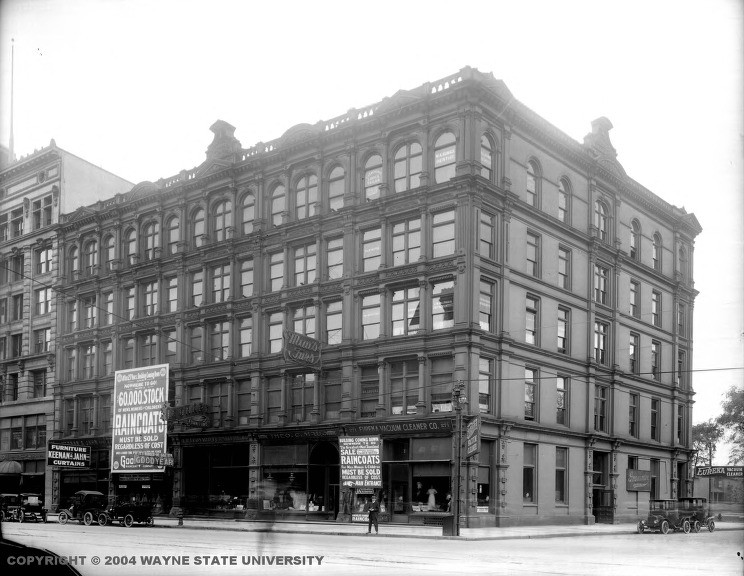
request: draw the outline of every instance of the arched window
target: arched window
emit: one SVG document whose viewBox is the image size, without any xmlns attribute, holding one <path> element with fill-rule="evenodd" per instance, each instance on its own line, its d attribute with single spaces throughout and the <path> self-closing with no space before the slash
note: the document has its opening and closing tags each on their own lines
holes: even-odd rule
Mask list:
<svg viewBox="0 0 744 576">
<path fill-rule="evenodd" d="M 253 194 L 249 192 L 243 199 L 242 206 L 242 233 L 245 235 L 252 233 L 254 228 L 255 212 L 255 198 Z"/>
<path fill-rule="evenodd" d="M 394 186 L 395 192 L 399 192 L 418 187 L 420 184 L 420 174 L 422 170 L 422 147 L 416 142 L 400 146 L 395 155 L 394 168 Z"/>
<path fill-rule="evenodd" d="M 662 267 L 662 241 L 660 235 L 656 232 L 653 237 L 652 261 L 654 270 L 661 271 Z"/>
<path fill-rule="evenodd" d="M 438 137 L 435 143 L 434 150 L 434 169 L 435 183 L 439 184 L 448 181 L 455 176 L 456 160 L 456 140 L 454 134 L 450 132 L 445 132 Z"/>
<path fill-rule="evenodd" d="M 153 260 L 156 256 L 156 248 L 159 248 L 159 223 L 153 221 L 146 224 L 143 231 L 143 251 L 145 260 Z"/>
<path fill-rule="evenodd" d="M 328 190 L 329 204 L 329 209 L 334 210 L 338 210 L 344 206 L 345 180 L 345 174 L 344 169 L 340 166 L 336 166 L 331 172 L 329 178 L 329 186 Z"/>
<path fill-rule="evenodd" d="M 283 221 L 283 214 L 285 211 L 286 204 L 285 197 L 285 189 L 284 185 L 280 184 L 275 187 L 271 196 L 271 221 L 274 226 L 282 225 Z"/>
<path fill-rule="evenodd" d="M 70 271 L 74 273 L 80 271 L 80 267 L 79 252 L 77 246 L 73 246 L 70 250 L 69 255 L 70 260 L 69 261 Z"/>
<path fill-rule="evenodd" d="M 382 157 L 379 155 L 373 155 L 365 162 L 364 179 L 364 183 L 365 199 L 369 201 L 380 197 L 380 186 L 382 182 Z"/>
<path fill-rule="evenodd" d="M 567 178 L 560 178 L 558 189 L 558 219 L 562 222 L 569 224 L 570 222 L 570 201 L 571 185 Z"/>
<path fill-rule="evenodd" d="M 605 205 L 602 201 L 598 200 L 595 202 L 594 225 L 597 231 L 599 239 L 606 242 L 608 238 L 608 212 Z"/>
<path fill-rule="evenodd" d="M 97 273 L 98 257 L 98 245 L 95 240 L 89 242 L 85 245 L 84 256 L 84 263 L 86 274 L 92 275 Z"/>
<path fill-rule="evenodd" d="M 526 173 L 526 181 L 527 203 L 534 207 L 539 207 L 539 203 L 541 188 L 541 178 L 539 165 L 533 159 L 527 162 Z"/>
<path fill-rule="evenodd" d="M 225 200 L 225 201 L 220 202 L 214 207 L 212 224 L 214 236 L 214 241 L 221 242 L 230 238 L 232 229 L 232 205 L 230 201 Z"/>
<path fill-rule="evenodd" d="M 137 250 L 136 239 L 136 234 L 134 229 L 129 229 L 124 236 L 124 241 L 125 253 L 127 264 L 131 265 L 136 263 Z"/>
<path fill-rule="evenodd" d="M 630 257 L 635 260 L 640 260 L 641 236 L 641 232 L 640 225 L 637 220 L 634 219 L 631 223 L 630 240 Z"/>
<path fill-rule="evenodd" d="M 493 166 L 494 162 L 493 151 L 493 146 L 490 138 L 484 134 L 481 138 L 480 154 L 481 172 L 481 176 L 491 182 L 493 178 Z"/>
<path fill-rule="evenodd" d="M 178 250 L 178 244 L 180 240 L 180 221 L 178 217 L 174 216 L 167 220 L 165 233 L 166 237 L 167 253 L 170 255 L 176 254 Z"/>
<path fill-rule="evenodd" d="M 310 217 L 316 215 L 317 191 L 317 177 L 314 175 L 309 175 L 301 178 L 296 185 L 295 197 L 296 207 L 296 217 L 298 220 Z"/>
<path fill-rule="evenodd" d="M 192 226 L 194 242 L 194 247 L 199 247 L 204 245 L 206 241 L 205 216 L 204 210 L 202 208 L 198 208 L 192 215 Z"/>
<path fill-rule="evenodd" d="M 111 271 L 113 268 L 113 262 L 115 258 L 115 241 L 113 235 L 108 235 L 103 239 L 102 246 L 102 258 L 104 265 L 106 271 Z"/>
</svg>

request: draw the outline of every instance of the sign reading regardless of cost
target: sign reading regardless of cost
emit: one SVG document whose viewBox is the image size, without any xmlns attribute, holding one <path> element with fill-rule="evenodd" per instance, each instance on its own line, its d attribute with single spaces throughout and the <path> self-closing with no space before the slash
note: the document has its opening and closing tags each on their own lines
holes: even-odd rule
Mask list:
<svg viewBox="0 0 744 576">
<path fill-rule="evenodd" d="M 89 467 L 91 463 L 91 447 L 87 446 L 75 445 L 62 442 L 52 441 L 48 441 L 47 465 L 68 468 L 82 468 Z"/>
<path fill-rule="evenodd" d="M 360 436 L 358 437 L 339 437 L 341 464 L 341 475 L 342 485 L 351 487 L 364 488 L 382 488 L 381 471 L 381 457 L 380 450 L 381 444 L 379 436 Z"/>
<path fill-rule="evenodd" d="M 112 472 L 143 473 L 162 472 L 164 465 L 170 461 L 166 454 L 167 424 L 161 420 L 161 406 L 168 401 L 168 387 L 169 365 L 164 364 L 119 371 L 115 372 L 113 410 L 112 451 L 111 456 Z"/>
</svg>

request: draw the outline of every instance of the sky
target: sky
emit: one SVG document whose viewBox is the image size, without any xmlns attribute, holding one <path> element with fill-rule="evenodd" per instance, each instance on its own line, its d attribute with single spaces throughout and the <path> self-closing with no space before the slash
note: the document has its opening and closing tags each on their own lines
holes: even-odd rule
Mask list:
<svg viewBox="0 0 744 576">
<path fill-rule="evenodd" d="M 694 245 L 695 284 L 693 382 L 695 391 L 694 424 L 718 415 L 725 390 L 744 383 L 744 353 L 744 0 L 458 0 L 379 0 L 373 3 L 324 0 L 267 2 L 219 0 L 0 0 L 0 141 L 7 146 L 10 133 L 11 37 L 14 41 L 14 143 L 19 157 L 48 145 L 53 137 L 58 146 L 134 183 L 168 177 L 201 164 L 212 137 L 209 127 L 217 118 L 231 123 L 244 148 L 280 137 L 291 126 L 328 119 L 451 74 L 469 65 L 504 81 L 516 98 L 578 142 L 591 130 L 591 121 L 605 115 L 615 125 L 610 137 L 627 174 L 666 201 L 695 214 L 704 229 Z M 725 464 L 725 449 L 715 463 Z"/>
</svg>

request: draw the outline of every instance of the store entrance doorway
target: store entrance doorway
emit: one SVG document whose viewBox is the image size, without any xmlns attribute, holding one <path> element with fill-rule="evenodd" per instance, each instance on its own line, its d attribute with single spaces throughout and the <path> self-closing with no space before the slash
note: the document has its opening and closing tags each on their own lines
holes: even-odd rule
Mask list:
<svg viewBox="0 0 744 576">
<path fill-rule="evenodd" d="M 320 442 L 311 447 L 308 465 L 308 516 L 317 513 L 321 519 L 335 520 L 338 513 L 339 488 L 340 478 L 340 459 L 338 447 L 329 442 Z"/>
</svg>

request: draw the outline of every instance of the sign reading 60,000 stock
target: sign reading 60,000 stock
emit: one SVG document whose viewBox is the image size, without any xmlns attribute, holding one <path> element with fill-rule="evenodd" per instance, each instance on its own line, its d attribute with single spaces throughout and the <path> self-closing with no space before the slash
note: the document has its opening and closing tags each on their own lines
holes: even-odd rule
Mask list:
<svg viewBox="0 0 744 576">
<path fill-rule="evenodd" d="M 115 373 L 113 412 L 111 467 L 113 473 L 143 473 L 162 472 L 166 454 L 167 430 L 167 423 L 161 420 L 161 408 L 168 400 L 169 364 L 163 364 L 119 371 Z"/>
</svg>

